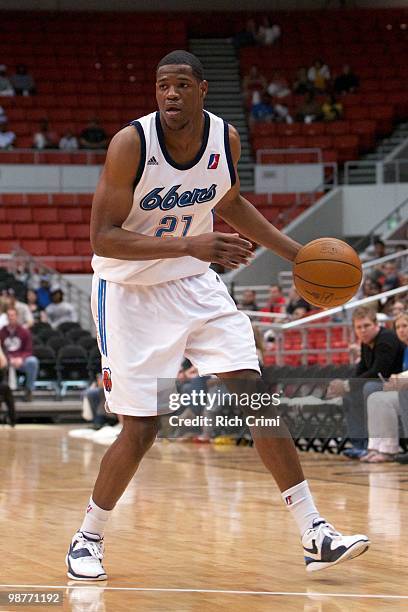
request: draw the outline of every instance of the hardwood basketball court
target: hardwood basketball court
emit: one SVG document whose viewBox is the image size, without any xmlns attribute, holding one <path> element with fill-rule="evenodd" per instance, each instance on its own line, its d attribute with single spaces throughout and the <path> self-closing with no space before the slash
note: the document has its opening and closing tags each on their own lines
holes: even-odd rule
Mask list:
<svg viewBox="0 0 408 612">
<path fill-rule="evenodd" d="M 68 438 L 68 426 L 19 425 L 16 429 L 0 428 L 1 593 L 3 598 L 0 611 L 19 609 L 6 605 L 5 592 L 57 590 L 64 595 L 63 607 L 20 606 L 23 610 L 58 609 L 90 612 L 147 610 L 164 611 L 261 610 L 323 612 L 346 610 L 408 610 L 407 564 L 408 560 L 408 479 L 406 467 L 395 464 L 365 465 L 334 456 L 302 453 L 303 466 L 320 510 L 340 531 L 368 533 L 372 541 L 371 549 L 360 558 L 314 574 L 306 574 L 298 533 L 273 481 L 260 462 L 254 449 L 247 447 L 198 445 L 176 442 L 157 442 L 145 458 L 135 479 L 117 506 L 107 531 L 105 565 L 110 579 L 105 583 L 74 583 L 67 578 L 64 560 L 69 541 L 81 521 L 105 447 L 86 440 Z"/>
</svg>

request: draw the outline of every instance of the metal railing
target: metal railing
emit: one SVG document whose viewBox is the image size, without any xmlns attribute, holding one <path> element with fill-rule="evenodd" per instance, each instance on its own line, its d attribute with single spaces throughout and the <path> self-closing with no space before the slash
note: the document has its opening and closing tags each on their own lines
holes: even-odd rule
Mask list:
<svg viewBox="0 0 408 612">
<path fill-rule="evenodd" d="M 101 156 L 102 155 L 106 155 L 106 149 L 88 149 L 68 150 L 70 151 L 55 149 L 45 149 L 41 150 L 32 148 L 11 148 L 13 149 L 0 150 L 0 164 L 5 163 L 1 158 L 6 159 L 7 155 L 11 158 L 11 154 L 20 154 L 28 156 L 32 156 L 32 161 L 29 163 L 39 164 L 44 163 L 48 155 L 58 155 L 62 156 L 70 155 L 74 161 L 75 157 L 84 159 L 84 165 L 95 165 L 95 155 Z M 20 160 L 18 163 L 22 163 Z"/>
<path fill-rule="evenodd" d="M 373 244 L 375 237 L 382 234 L 385 230 L 390 229 L 390 224 L 395 224 L 395 227 L 408 216 L 408 198 L 406 198 L 377 223 L 368 233 L 354 244 L 354 248 L 358 251 L 364 250 L 368 245 Z"/>
<path fill-rule="evenodd" d="M 61 288 L 64 293 L 64 298 L 75 306 L 78 316 L 78 321 L 84 329 L 87 329 L 93 332 L 94 328 L 93 320 L 90 308 L 90 298 L 88 294 L 74 284 L 70 282 L 61 274 L 54 269 L 46 265 L 38 258 L 34 258 L 28 253 L 21 249 L 16 249 L 10 254 L 4 255 L 0 253 L 0 267 L 6 268 L 12 274 L 18 274 L 20 270 L 26 271 L 30 277 L 46 275 L 50 277 L 51 283 Z"/>
<path fill-rule="evenodd" d="M 359 181 L 358 184 L 376 184 L 393 183 L 408 182 L 408 159 L 394 159 L 389 161 L 375 161 L 365 160 L 347 161 L 344 165 L 344 184 L 354 184 L 352 175 L 354 170 L 364 170 L 371 171 L 372 176 L 363 183 Z"/>
</svg>

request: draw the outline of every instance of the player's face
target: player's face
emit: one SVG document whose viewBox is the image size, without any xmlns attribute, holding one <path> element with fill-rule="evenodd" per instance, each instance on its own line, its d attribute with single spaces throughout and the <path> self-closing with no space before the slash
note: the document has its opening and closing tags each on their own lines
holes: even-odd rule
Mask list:
<svg viewBox="0 0 408 612">
<path fill-rule="evenodd" d="M 357 337 L 359 341 L 365 344 L 369 344 L 373 341 L 379 330 L 378 324 L 370 319 L 369 317 L 362 317 L 364 318 L 354 320 L 354 329 Z"/>
<path fill-rule="evenodd" d="M 156 97 L 162 120 L 170 130 L 180 130 L 187 126 L 194 118 L 202 112 L 204 98 L 208 89 L 208 85 L 206 81 L 199 81 L 194 75 L 190 66 L 186 65 L 167 65 L 159 68 L 157 72 L 156 87 Z"/>
</svg>

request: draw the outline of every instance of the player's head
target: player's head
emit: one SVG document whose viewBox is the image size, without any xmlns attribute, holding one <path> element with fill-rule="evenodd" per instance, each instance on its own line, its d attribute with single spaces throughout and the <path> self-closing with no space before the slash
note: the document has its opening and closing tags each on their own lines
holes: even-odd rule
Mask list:
<svg viewBox="0 0 408 612">
<path fill-rule="evenodd" d="M 353 312 L 352 319 L 355 333 L 359 341 L 367 345 L 371 343 L 379 332 L 379 325 L 376 312 L 368 306 L 359 306 Z"/>
<path fill-rule="evenodd" d="M 203 67 L 200 60 L 192 54 L 183 50 L 176 50 L 163 57 L 158 64 L 156 72 L 156 98 L 162 119 L 168 128 L 174 130 L 179 130 L 184 128 L 196 117 L 202 113 L 204 99 L 208 89 L 208 84 L 204 78 Z"/>
</svg>

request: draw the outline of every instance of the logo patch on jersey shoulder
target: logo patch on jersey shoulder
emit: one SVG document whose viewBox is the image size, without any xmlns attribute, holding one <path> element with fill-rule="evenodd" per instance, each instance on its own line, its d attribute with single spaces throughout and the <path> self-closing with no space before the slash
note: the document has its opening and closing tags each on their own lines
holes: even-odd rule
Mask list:
<svg viewBox="0 0 408 612">
<path fill-rule="evenodd" d="M 177 191 L 181 186 L 180 184 L 172 187 L 166 193 L 162 195 L 164 187 L 159 187 L 152 190 L 141 199 L 140 204 L 141 209 L 149 211 L 158 208 L 166 211 L 171 209 L 176 206 L 183 207 L 209 202 L 215 198 L 217 185 L 213 184 L 207 188 L 196 188 L 190 191 L 185 191 L 181 193 Z"/>
<path fill-rule="evenodd" d="M 153 156 L 148 160 L 147 165 L 159 165 L 155 157 L 156 156 Z"/>
<path fill-rule="evenodd" d="M 207 169 L 216 169 L 218 166 L 220 155 L 219 153 L 212 153 L 210 156 L 208 164 Z"/>
</svg>

